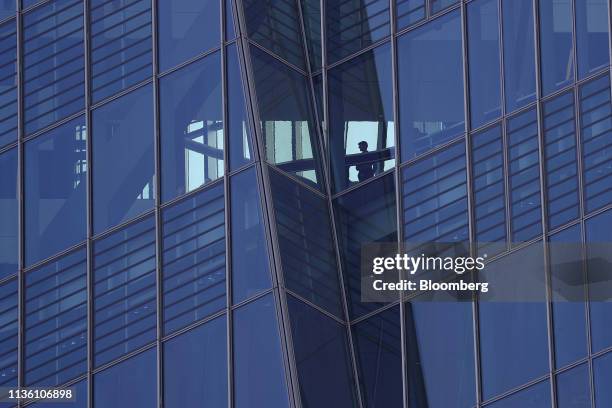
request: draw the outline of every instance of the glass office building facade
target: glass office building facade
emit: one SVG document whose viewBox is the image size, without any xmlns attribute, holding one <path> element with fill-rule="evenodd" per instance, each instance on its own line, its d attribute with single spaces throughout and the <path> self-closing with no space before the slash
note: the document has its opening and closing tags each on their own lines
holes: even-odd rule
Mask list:
<svg viewBox="0 0 612 408">
<path fill-rule="evenodd" d="M 610 3 L 603 0 L 0 0 L 0 387 L 73 387 L 77 401 L 61 403 L 22 401 L 19 406 L 94 408 L 119 407 L 354 408 L 607 408 L 612 406 L 612 310 L 611 251 L 597 252 L 598 263 L 586 260 L 595 243 L 612 243 L 612 133 Z M 402 244 L 406 242 L 471 242 L 472 255 L 488 251 L 494 262 L 513 262 L 537 248 L 542 260 L 516 270 L 516 279 L 534 275 L 545 302 L 456 301 L 452 294 L 438 293 L 426 303 L 407 296 L 387 304 L 360 301 L 361 248 L 371 242 Z M 571 288 L 582 300 L 568 301 L 542 282 L 557 285 L 568 271 L 555 268 L 568 255 L 555 249 L 554 243 L 575 243 L 585 261 L 573 266 Z"/>
</svg>

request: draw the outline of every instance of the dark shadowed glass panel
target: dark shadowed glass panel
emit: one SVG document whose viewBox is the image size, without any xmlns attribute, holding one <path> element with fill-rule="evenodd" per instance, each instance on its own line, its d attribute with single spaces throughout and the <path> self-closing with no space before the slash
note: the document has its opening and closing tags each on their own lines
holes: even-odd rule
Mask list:
<svg viewBox="0 0 612 408">
<path fill-rule="evenodd" d="M 399 306 L 395 306 L 355 325 L 353 329 L 353 339 L 359 371 L 359 376 L 361 383 L 361 392 L 368 408 L 402 407 L 402 368 L 401 361 L 402 357 L 401 346 L 401 324 Z"/>
<path fill-rule="evenodd" d="M 560 232 L 550 237 L 549 256 L 551 275 L 553 319 L 555 339 L 555 353 L 556 367 L 560 368 L 586 356 L 587 352 L 587 335 L 585 293 L 585 277 L 583 271 L 581 249 L 581 233 L 580 224 Z"/>
<path fill-rule="evenodd" d="M 93 387 L 94 391 L 93 400 L 95 407 L 138 408 L 147 408 L 157 406 L 156 389 L 156 351 L 154 347 L 121 363 L 96 374 L 93 379 Z"/>
<path fill-rule="evenodd" d="M 67 388 L 71 388 L 75 396 L 75 400 L 69 403 L 70 408 L 87 408 L 88 392 L 87 385 L 87 381 L 83 380 Z M 58 408 L 58 402 L 38 402 L 30 406 L 33 408 Z"/>
<path fill-rule="evenodd" d="M 91 91 L 94 102 L 99 101 L 134 85 L 152 76 L 152 35 L 151 20 L 152 16 L 150 0 L 91 0 L 90 8 L 91 30 L 90 34 L 91 58 L 91 72 L 92 78 Z M 159 3 L 175 3 L 175 0 L 168 2 L 163 0 Z"/>
<path fill-rule="evenodd" d="M 604 408 L 612 406 L 612 389 L 610 386 L 610 378 L 612 378 L 612 353 L 608 353 L 594 360 L 593 365 L 596 408 Z"/>
<path fill-rule="evenodd" d="M 18 265 L 18 213 L 17 190 L 17 149 L 15 148 L 0 154 L 0 278 L 16 273 Z"/>
<path fill-rule="evenodd" d="M 564 0 L 539 1 L 539 20 L 541 61 L 542 89 L 544 96 L 572 83 L 574 79 L 574 61 L 572 34 L 573 16 L 572 1 Z"/>
<path fill-rule="evenodd" d="M 454 11 L 398 38 L 399 107 L 402 124 L 401 132 L 402 146 L 402 162 L 425 152 L 465 132 L 461 21 L 459 11 Z"/>
<path fill-rule="evenodd" d="M 431 10 L 432 13 L 435 13 L 448 7 L 456 3 L 457 3 L 458 0 L 430 0 Z"/>
<path fill-rule="evenodd" d="M 291 324 L 294 351 L 300 386 L 301 399 L 303 407 L 357 407 L 357 402 L 353 391 L 354 386 L 345 326 L 335 321 L 289 295 L 287 299 Z"/>
<path fill-rule="evenodd" d="M 317 183 L 317 137 L 311 100 L 309 94 L 310 87 L 306 78 L 296 71 L 281 63 L 255 47 L 251 46 L 250 50 L 252 61 L 260 120 L 260 124 L 263 135 L 265 151 L 265 159 L 284 171 L 298 176 L 310 183 Z"/>
<path fill-rule="evenodd" d="M 511 112 L 535 100 L 536 90 L 536 79 L 533 20 L 533 0 L 502 0 L 503 13 L 502 17 L 503 21 L 504 79 L 506 111 Z"/>
<path fill-rule="evenodd" d="M 318 116 L 319 121 L 321 124 L 321 130 L 323 127 L 325 119 L 323 103 L 323 95 L 324 91 L 323 86 L 323 81 L 322 74 L 318 74 L 312 78 L 315 98 L 316 111 Z"/>
<path fill-rule="evenodd" d="M 425 0 L 396 0 L 396 19 L 397 29 L 401 29 L 409 26 L 425 18 L 426 9 Z"/>
<path fill-rule="evenodd" d="M 610 102 L 610 85 L 609 76 L 605 75 L 584 85 L 580 89 L 580 118 L 583 164 L 584 196 L 586 203 L 586 211 L 589 212 L 612 203 L 612 190 L 610 186 L 612 179 L 612 106 Z"/>
<path fill-rule="evenodd" d="M 385 243 L 397 243 L 396 206 L 394 174 L 389 174 L 344 195 L 337 199 L 334 205 L 336 213 L 338 241 L 349 302 L 349 311 L 353 319 L 382 306 L 380 303 L 368 302 L 361 302 L 361 255 L 362 245 L 378 242 Z"/>
<path fill-rule="evenodd" d="M 543 251 L 542 243 L 538 242 L 487 265 L 478 278 L 483 282 L 489 282 L 489 286 L 498 289 L 480 294 L 479 310 L 480 346 L 481 355 L 483 396 L 486 400 L 548 373 L 549 369 L 548 358 L 547 317 L 545 298 Z"/>
<path fill-rule="evenodd" d="M 270 178 L 280 252 L 286 287 L 304 298 L 338 316 L 342 315 L 336 258 L 334 253 L 329 216 L 326 200 L 283 175 L 270 171 Z"/>
<path fill-rule="evenodd" d="M 540 177 L 537 113 L 534 108 L 508 120 L 507 125 L 507 138 L 509 166 L 509 179 L 511 214 L 511 234 L 512 242 L 515 243 L 527 241 L 542 233 L 541 218 Z"/>
<path fill-rule="evenodd" d="M 578 217 L 579 209 L 578 175 L 577 162 L 575 125 L 574 92 L 569 92 L 547 102 L 543 106 L 545 168 L 546 172 L 545 178 L 547 191 L 547 212 L 549 229 L 554 229 Z"/>
<path fill-rule="evenodd" d="M 227 406 L 228 393 L 227 382 L 227 336 L 226 317 L 222 316 L 187 332 L 166 342 L 163 347 L 164 354 L 164 406 L 169 408 L 192 407 L 202 406 L 223 407 Z M 148 393 L 153 393 L 154 389 L 150 389 Z"/>
<path fill-rule="evenodd" d="M 247 92 L 246 84 L 242 82 L 237 46 L 233 44 L 226 48 L 227 52 L 227 94 L 228 123 L 226 127 L 229 134 L 228 142 L 229 146 L 229 161 L 230 169 L 234 170 L 245 165 L 253 160 L 253 154 L 251 128 L 247 119 L 245 104 L 245 95 Z"/>
<path fill-rule="evenodd" d="M 289 407 L 283 360 L 281 350 L 279 329 L 272 294 L 266 296 L 239 308 L 234 311 L 233 319 L 234 339 L 233 359 L 234 367 L 234 401 L 236 408 L 257 408 L 264 407 L 285 408 Z"/>
<path fill-rule="evenodd" d="M 93 111 L 92 115 L 93 127 L 93 165 L 94 229 L 97 233 L 128 220 L 153 207 L 155 197 L 154 172 L 153 100 L 151 86 L 147 86 L 111 102 Z"/>
<path fill-rule="evenodd" d="M 557 408 L 591 408 L 591 399 L 589 375 L 589 369 L 587 364 L 583 364 L 568 371 L 563 372 L 557 375 Z"/>
<path fill-rule="evenodd" d="M 308 48 L 310 64 L 312 70 L 315 71 L 321 68 L 322 60 L 321 51 L 321 2 L 318 0 L 304 0 L 301 2 L 306 41 Z"/>
<path fill-rule="evenodd" d="M 225 229 L 223 191 L 223 185 L 218 183 L 212 187 L 162 210 L 162 240 L 163 305 L 164 334 L 166 334 L 204 318 L 224 308 L 226 304 L 225 253 Z"/>
<path fill-rule="evenodd" d="M 490 408 L 544 408 L 551 407 L 550 385 L 549 381 L 544 381 L 502 399 L 486 407 Z"/>
<path fill-rule="evenodd" d="M 18 300 L 17 293 L 18 287 L 16 278 L 0 285 L 0 382 L 0 386 L 13 386 L 17 385 L 18 334 Z"/>
<path fill-rule="evenodd" d="M 499 34 L 499 16 L 497 0 L 479 0 L 469 4 L 467 9 L 469 68 L 471 128 L 476 128 L 499 117 L 501 113 L 500 53 Z"/>
<path fill-rule="evenodd" d="M 2 0 L 0 3 L 0 19 L 8 18 L 9 17 L 14 15 L 15 13 L 15 8 L 16 2 L 12 0 Z"/>
<path fill-rule="evenodd" d="M 47 386 L 56 386 L 87 372 L 87 295 L 86 252 L 83 248 L 76 252 L 44 266 L 28 272 L 25 276 L 25 381 L 26 385 Z"/>
<path fill-rule="evenodd" d="M 86 236 L 87 145 L 87 131 L 83 117 L 56 128 L 26 143 L 25 148 L 25 230 L 26 236 L 25 245 L 26 264 L 30 265 L 85 240 Z"/>
<path fill-rule="evenodd" d="M 191 191 L 222 176 L 224 172 L 222 96 L 220 51 L 160 79 L 160 111 L 162 170 L 162 200 L 166 201 Z"/>
<path fill-rule="evenodd" d="M 219 47 L 220 43 L 220 0 L 174 0 L 170 1 L 158 0 L 158 14 L 159 18 L 158 25 L 159 34 L 158 38 L 160 71 L 164 71 L 212 48 Z"/>
<path fill-rule="evenodd" d="M 99 366 L 145 345 L 155 339 L 156 331 L 155 224 L 152 216 L 94 242 L 93 277 L 94 311 L 94 365 Z"/>
<path fill-rule="evenodd" d="M 231 193 L 231 223 L 232 265 L 233 303 L 238 303 L 271 286 L 266 239 L 264 232 L 263 215 L 261 209 L 261 201 L 255 169 L 251 168 L 232 177 L 230 181 Z"/>
<path fill-rule="evenodd" d="M 37 8 L 23 16 L 23 64 L 25 133 L 29 134 L 41 129 L 56 121 L 75 113 L 85 108 L 85 93 L 83 13 L 84 5 L 81 0 L 53 0 Z"/>
<path fill-rule="evenodd" d="M 330 63 L 337 61 L 366 47 L 388 36 L 390 32 L 390 19 L 389 2 L 384 0 L 365 1 L 361 0 L 327 0 L 326 5 L 326 20 L 327 54 Z"/>
<path fill-rule="evenodd" d="M 16 66 L 17 58 L 17 36 L 15 18 L 3 24 L 0 27 L 0 61 L 3 61 L 0 65 L 0 147 L 16 140 L 17 134 L 17 83 L 16 78 L 17 70 Z M 14 8 L 15 2 L 11 0 L 5 0 L 4 2 L 0 1 L 0 19 L 3 13 L 3 7 L 6 8 L 9 4 Z"/>
<path fill-rule="evenodd" d="M 328 103 L 330 128 L 329 143 L 331 166 L 333 174 L 334 189 L 338 192 L 364 181 L 393 167 L 395 154 L 391 60 L 391 49 L 389 43 L 373 50 L 328 71 Z"/>
<path fill-rule="evenodd" d="M 574 0 L 575 7 L 578 77 L 581 79 L 605 67 L 609 64 L 609 50 L 608 8 L 606 0 Z"/>
</svg>

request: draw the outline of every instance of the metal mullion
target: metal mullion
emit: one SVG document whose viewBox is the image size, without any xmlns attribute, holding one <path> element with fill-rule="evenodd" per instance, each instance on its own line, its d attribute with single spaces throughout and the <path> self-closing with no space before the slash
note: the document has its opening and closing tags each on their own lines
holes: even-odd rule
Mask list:
<svg viewBox="0 0 612 408">
<path fill-rule="evenodd" d="M 18 287 L 17 319 L 18 323 L 17 376 L 17 386 L 20 388 L 24 386 L 25 372 L 24 374 L 25 344 L 25 295 L 24 291 L 25 287 L 24 271 L 25 263 L 25 253 L 24 248 L 25 244 L 24 205 L 24 143 L 23 139 L 24 133 L 24 113 L 23 94 L 24 90 L 23 77 L 23 15 L 18 11 L 16 14 L 16 48 L 17 54 L 16 69 L 17 91 L 17 168 L 18 179 L 17 186 L 18 212 L 18 271 L 17 275 Z M 17 10 L 19 10 L 21 1 L 16 0 L 16 4 Z M 19 399 L 16 406 L 23 406 L 23 402 Z"/>
</svg>

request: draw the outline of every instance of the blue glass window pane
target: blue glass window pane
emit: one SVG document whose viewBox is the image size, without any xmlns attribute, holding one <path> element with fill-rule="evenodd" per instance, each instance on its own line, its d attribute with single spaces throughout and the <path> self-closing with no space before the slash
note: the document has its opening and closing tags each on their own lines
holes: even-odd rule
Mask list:
<svg viewBox="0 0 612 408">
<path fill-rule="evenodd" d="M 124 96 L 93 111 L 92 117 L 93 123 L 93 167 L 94 231 L 98 233 L 124 222 L 153 207 L 155 194 L 154 179 L 154 149 L 152 88 L 147 86 Z"/>
<path fill-rule="evenodd" d="M 589 369 L 587 364 L 583 364 L 570 370 L 557 375 L 557 408 L 591 408 L 591 399 L 589 375 Z"/>
<path fill-rule="evenodd" d="M 224 171 L 222 96 L 220 52 L 216 53 L 160 79 L 160 112 L 162 167 L 162 199 L 167 201 L 199 187 L 222 176 Z"/>
<path fill-rule="evenodd" d="M 610 102 L 610 85 L 609 76 L 606 75 L 584 85 L 580 89 L 580 117 L 583 163 L 584 195 L 586 203 L 586 210 L 589 212 L 612 203 L 612 189 L 610 185 L 612 178 L 612 106 Z"/>
<path fill-rule="evenodd" d="M 386 44 L 330 70 L 328 76 L 328 87 L 329 93 L 328 102 L 330 130 L 329 142 L 334 188 L 337 192 L 364 181 L 393 167 L 395 162 L 393 105 L 391 65 L 391 47 Z"/>
<path fill-rule="evenodd" d="M 159 31 L 158 42 L 160 71 L 164 71 L 212 48 L 219 47 L 221 30 L 219 25 L 220 15 L 220 0 L 179 0 L 165 1 L 158 1 Z"/>
<path fill-rule="evenodd" d="M 245 165 L 253 160 L 253 154 L 251 129 L 247 120 L 245 105 L 245 90 L 247 89 L 241 78 L 241 74 L 237 48 L 235 43 L 227 47 L 227 90 L 228 96 L 227 102 L 228 118 L 227 131 L 229 135 L 228 141 L 229 147 L 229 161 L 230 169 L 234 170 Z"/>
<path fill-rule="evenodd" d="M 609 64 L 609 45 L 608 40 L 609 36 L 608 19 L 608 2 L 605 0 L 574 0 L 575 8 L 578 74 L 579 80 L 599 70 L 601 70 Z"/>
<path fill-rule="evenodd" d="M 425 0 L 396 0 L 396 22 L 398 30 L 409 26 L 425 18 L 426 9 L 425 6 Z"/>
<path fill-rule="evenodd" d="M 17 48 L 16 27 L 15 18 L 3 24 L 0 27 L 0 61 L 3 61 L 0 65 L 0 147 L 16 140 L 17 132 L 17 89 L 16 76 Z M 0 4 L 0 17 L 3 13 L 3 8 L 7 7 L 7 3 L 11 4 L 14 8 L 15 1 L 10 0 Z"/>
<path fill-rule="evenodd" d="M 435 242 L 455 242 L 468 240 L 467 189 L 465 151 L 464 143 L 458 143 L 442 151 L 436 153 L 405 168 L 402 172 L 403 194 L 404 240 L 416 243 Z"/>
<path fill-rule="evenodd" d="M 13 279 L 0 285 L 0 386 L 13 386 L 17 385 L 17 361 L 18 355 L 17 351 L 18 345 L 18 313 L 17 280 Z"/>
<path fill-rule="evenodd" d="M 234 402 L 236 408 L 259 408 L 264 407 L 285 408 L 289 407 L 283 360 L 281 351 L 279 327 L 277 323 L 273 297 L 268 295 L 235 310 L 233 315 L 234 343 Z"/>
<path fill-rule="evenodd" d="M 0 19 L 8 18 L 9 17 L 14 15 L 15 13 L 15 8 L 16 2 L 11 0 L 3 0 L 0 4 Z"/>
<path fill-rule="evenodd" d="M 232 249 L 233 303 L 238 303 L 254 295 L 271 286 L 266 239 L 264 232 L 263 217 L 260 204 L 261 202 L 256 174 L 253 167 L 232 177 L 230 181 L 231 191 L 231 233 Z"/>
<path fill-rule="evenodd" d="M 88 394 L 87 385 L 87 381 L 83 380 L 69 387 L 75 395 L 75 400 L 70 403 L 69 408 L 87 408 L 87 392 Z M 39 402 L 30 406 L 36 408 L 58 408 L 58 402 Z"/>
<path fill-rule="evenodd" d="M 90 8 L 91 30 L 91 54 L 92 96 L 94 103 L 130 87 L 152 76 L 151 0 L 91 0 Z M 163 1 L 159 3 L 176 3 Z"/>
<path fill-rule="evenodd" d="M 162 250 L 163 272 L 164 333 L 169 333 L 221 310 L 226 306 L 225 251 L 225 233 L 223 185 L 218 182 L 215 186 L 165 209 L 162 213 L 162 225 L 163 233 Z"/>
<path fill-rule="evenodd" d="M 541 207 L 538 132 L 537 116 L 534 108 L 509 120 L 507 126 L 509 169 L 512 242 L 516 243 L 527 241 L 542 233 L 541 226 Z"/>
<path fill-rule="evenodd" d="M 456 3 L 457 3 L 458 0 L 430 0 L 431 10 L 432 13 L 435 13 L 444 9 Z"/>
<path fill-rule="evenodd" d="M 390 34 L 390 19 L 389 2 L 384 0 L 375 0 L 366 2 L 358 1 L 328 0 L 326 4 L 326 28 L 328 61 L 332 63 L 352 54 L 377 42 Z"/>
<path fill-rule="evenodd" d="M 402 146 L 402 162 L 425 152 L 465 132 L 461 21 L 459 11 L 453 11 L 421 27 L 398 38 L 399 107 L 402 124 L 401 132 Z"/>
<path fill-rule="evenodd" d="M 286 287 L 302 297 L 340 317 L 343 315 L 340 300 L 339 282 L 336 259 L 334 252 L 328 210 L 325 199 L 277 172 L 269 171 L 272 188 L 272 197 L 275 210 L 276 223 L 282 266 Z"/>
<path fill-rule="evenodd" d="M 321 67 L 322 61 L 322 57 L 321 53 L 322 49 L 321 40 L 321 2 L 318 0 L 303 0 L 301 3 L 306 42 L 308 47 L 310 65 L 312 71 L 318 71 Z"/>
<path fill-rule="evenodd" d="M 43 5 L 24 15 L 23 20 L 24 29 L 23 57 L 25 133 L 30 134 L 85 108 L 84 63 L 83 2 L 79 0 L 54 0 Z"/>
<path fill-rule="evenodd" d="M 401 336 L 399 307 L 395 306 L 363 321 L 354 326 L 354 332 L 353 339 L 359 371 L 359 376 L 361 383 L 361 391 L 367 407 L 402 407 L 402 393 Z"/>
<path fill-rule="evenodd" d="M 0 278 L 16 273 L 18 266 L 18 212 L 17 189 L 17 149 L 12 149 L 0 154 Z"/>
<path fill-rule="evenodd" d="M 501 400 L 487 406 L 487 408 L 544 408 L 551 407 L 550 385 L 548 381 L 544 381 L 504 398 Z"/>
<path fill-rule="evenodd" d="M 534 24 L 532 0 L 502 0 L 503 14 L 504 69 L 504 81 L 506 105 L 506 112 L 512 112 L 534 101 L 536 93 L 536 78 L 533 23 Z"/>
<path fill-rule="evenodd" d="M 491 255 L 505 248 L 505 244 L 507 240 L 506 231 L 505 196 L 504 174 L 505 167 L 504 163 L 502 134 L 499 125 L 472 136 L 472 177 L 474 200 L 475 234 L 476 240 L 479 244 L 479 252 Z M 500 243 L 493 245 L 486 245 L 489 243 Z"/>
<path fill-rule="evenodd" d="M 320 407 L 324 406 L 339 407 L 356 407 L 353 379 L 345 327 L 302 302 L 288 295 L 287 300 L 291 324 L 294 351 L 300 386 L 302 405 L 306 407 Z"/>
<path fill-rule="evenodd" d="M 547 213 L 550 230 L 560 226 L 578 217 L 579 209 L 578 175 L 577 162 L 574 105 L 574 92 L 569 92 L 547 102 L 543 106 L 544 148 L 547 195 Z"/>
<path fill-rule="evenodd" d="M 363 245 L 376 242 L 387 243 L 397 242 L 396 207 L 394 174 L 388 174 L 344 195 L 337 199 L 334 206 L 336 214 L 338 241 L 340 253 L 349 301 L 349 311 L 353 319 L 379 308 L 383 304 L 371 302 L 361 302 L 361 276 L 362 272 L 361 253 Z"/>
<path fill-rule="evenodd" d="M 152 348 L 119 364 L 98 373 L 94 376 L 93 391 L 94 389 L 93 402 L 95 407 L 115 407 L 148 408 L 157 406 L 156 379 L 156 350 Z"/>
<path fill-rule="evenodd" d="M 25 231 L 26 235 L 25 246 L 26 264 L 30 265 L 85 240 L 86 236 L 87 145 L 87 132 L 83 116 L 66 124 L 56 128 L 30 141 L 25 144 Z"/>
<path fill-rule="evenodd" d="M 226 317 L 222 316 L 170 340 L 164 344 L 164 405 L 169 408 L 176 407 L 195 407 L 204 405 L 212 407 L 224 407 L 228 406 L 227 367 L 227 338 Z M 153 393 L 154 388 L 147 392 Z"/>
<path fill-rule="evenodd" d="M 230 41 L 236 38 L 237 30 L 237 26 L 234 22 L 234 9 L 233 0 L 225 0 L 225 16 L 226 26 L 225 31 L 226 29 L 225 36 L 226 36 L 225 40 Z"/>
<path fill-rule="evenodd" d="M 31 271 L 25 274 L 25 381 L 26 385 L 47 386 L 56 386 L 87 372 L 87 296 L 86 251 L 82 249 L 51 263 Z"/>
<path fill-rule="evenodd" d="M 564 0 L 539 1 L 539 20 L 541 59 L 542 91 L 546 95 L 572 83 L 574 79 L 573 47 L 572 34 L 573 17 L 572 2 Z"/>
<path fill-rule="evenodd" d="M 608 353 L 594 360 L 593 365 L 596 408 L 604 408 L 612 406 L 612 389 L 610 386 L 610 378 L 612 378 L 612 353 Z"/>
<path fill-rule="evenodd" d="M 488 122 L 498 118 L 501 114 L 501 94 L 500 71 L 499 17 L 497 0 L 481 0 L 470 3 L 467 9 L 469 68 L 471 128 L 477 128 Z"/>
<path fill-rule="evenodd" d="M 94 242 L 93 272 L 94 276 L 94 356 L 95 366 L 101 365 L 141 347 L 154 340 L 156 335 L 155 223 L 153 216 L 142 220 Z"/>
</svg>

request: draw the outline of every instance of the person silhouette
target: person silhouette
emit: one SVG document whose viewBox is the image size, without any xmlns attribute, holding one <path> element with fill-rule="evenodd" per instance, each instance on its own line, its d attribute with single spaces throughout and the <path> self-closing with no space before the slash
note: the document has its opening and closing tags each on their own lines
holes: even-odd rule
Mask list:
<svg viewBox="0 0 612 408">
<path fill-rule="evenodd" d="M 356 165 L 356 169 L 358 173 L 358 180 L 361 182 L 373 177 L 374 173 L 374 167 L 372 163 L 367 162 L 367 158 L 365 158 L 364 162 Z M 366 141 L 362 141 L 357 144 L 359 149 L 363 154 L 368 153 L 368 144 Z"/>
</svg>

